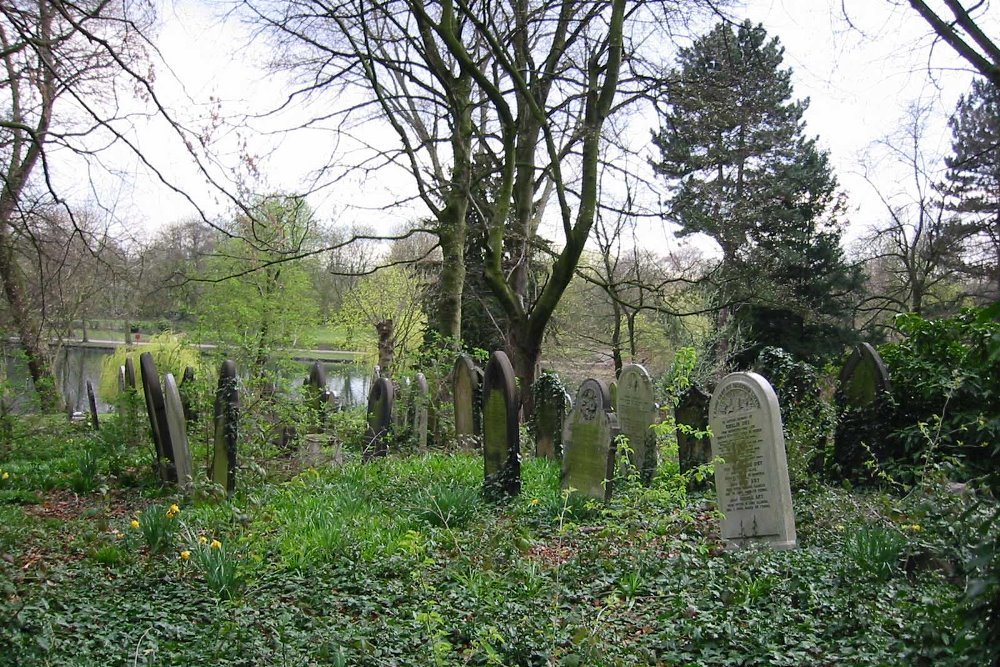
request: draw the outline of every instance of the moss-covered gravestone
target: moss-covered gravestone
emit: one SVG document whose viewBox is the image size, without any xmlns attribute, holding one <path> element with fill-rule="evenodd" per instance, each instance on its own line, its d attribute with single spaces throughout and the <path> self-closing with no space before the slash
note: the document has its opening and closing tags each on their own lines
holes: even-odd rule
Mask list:
<svg viewBox="0 0 1000 667">
<path fill-rule="evenodd" d="M 624 366 L 619 376 L 616 409 L 622 435 L 627 436 L 629 444 L 629 463 L 639 474 L 642 483 L 648 485 L 655 474 L 657 463 L 656 436 L 651 427 L 657 421 L 658 409 L 654 399 L 654 389 L 652 380 L 645 368 L 637 363 Z"/>
<path fill-rule="evenodd" d="M 617 410 L 618 400 L 618 392 L 619 386 L 617 381 L 613 381 L 608 384 L 608 388 L 610 401 L 610 408 L 613 412 Z"/>
<path fill-rule="evenodd" d="M 711 462 L 711 441 L 707 434 L 709 421 L 709 407 L 711 396 L 696 386 L 691 386 L 681 397 L 674 410 L 680 471 L 683 473 Z"/>
<path fill-rule="evenodd" d="M 413 397 L 413 431 L 417 445 L 421 449 L 426 449 L 428 434 L 428 415 L 430 399 L 430 392 L 426 376 L 422 373 L 417 373 L 412 387 Z"/>
<path fill-rule="evenodd" d="M 391 432 L 394 404 L 394 390 L 392 382 L 386 378 L 378 378 L 372 385 L 368 398 L 367 409 L 367 419 L 366 444 L 363 451 L 363 460 L 368 461 L 376 457 L 385 457 L 388 453 L 388 441 Z"/>
<path fill-rule="evenodd" d="M 168 373 L 164 376 L 163 389 L 167 428 L 174 457 L 175 468 L 178 485 L 185 493 L 190 492 L 193 486 L 193 470 L 189 444 L 186 431 L 186 420 L 184 415 L 183 404 L 177 384 L 172 374 Z"/>
<path fill-rule="evenodd" d="M 520 491 L 519 406 L 514 372 L 506 353 L 496 350 L 491 356 L 485 371 L 482 394 L 484 473 L 484 496 L 494 500 L 517 495 Z"/>
<path fill-rule="evenodd" d="M 766 379 L 755 373 L 731 373 L 719 383 L 710 401 L 710 421 L 713 455 L 724 459 L 714 470 L 720 510 L 723 514 L 721 536 L 731 547 L 759 543 L 778 549 L 793 548 L 796 544 L 796 533 L 779 405 L 774 391 Z"/>
<path fill-rule="evenodd" d="M 535 406 L 533 422 L 533 433 L 536 445 L 535 456 L 559 460 L 562 456 L 562 435 L 569 406 L 571 402 L 563 384 L 554 373 L 544 372 L 534 383 L 533 391 Z"/>
<path fill-rule="evenodd" d="M 211 479 L 225 489 L 228 496 L 235 492 L 235 487 L 238 463 L 237 456 L 238 423 L 239 419 L 239 400 L 237 375 L 235 363 L 228 359 L 221 365 L 214 406 L 214 447 L 211 471 Z"/>
<path fill-rule="evenodd" d="M 616 449 L 615 439 L 618 434 L 618 420 L 611 408 L 610 392 L 607 384 L 600 380 L 587 379 L 579 387 L 574 405 L 565 425 L 563 438 L 562 489 L 570 489 L 586 497 L 602 500 L 610 500 L 612 493 Z"/>
<path fill-rule="evenodd" d="M 99 430 L 100 428 L 96 394 L 91 379 L 86 379 L 86 390 L 88 401 L 88 405 L 91 421 L 91 425 L 94 430 Z"/>
<path fill-rule="evenodd" d="M 888 371 L 881 357 L 872 345 L 864 343 L 855 348 L 840 372 L 838 386 L 835 396 L 838 412 L 838 418 L 834 441 L 833 462 L 833 475 L 858 483 L 871 482 L 875 479 L 869 463 L 873 458 L 878 465 L 892 457 L 885 447 L 891 427 L 892 405 L 890 380 Z"/>
<path fill-rule="evenodd" d="M 149 417 L 157 461 L 157 470 L 161 480 L 169 482 L 176 482 L 177 478 L 173 450 L 169 435 L 164 398 L 155 363 L 152 356 L 149 352 L 145 352 L 140 355 L 139 364 L 147 413 Z"/>
<path fill-rule="evenodd" d="M 455 430 L 457 443 L 461 447 L 473 448 L 477 445 L 479 432 L 476 426 L 476 396 L 480 388 L 475 366 L 472 360 L 468 355 L 462 354 L 456 360 L 452 375 Z"/>
</svg>

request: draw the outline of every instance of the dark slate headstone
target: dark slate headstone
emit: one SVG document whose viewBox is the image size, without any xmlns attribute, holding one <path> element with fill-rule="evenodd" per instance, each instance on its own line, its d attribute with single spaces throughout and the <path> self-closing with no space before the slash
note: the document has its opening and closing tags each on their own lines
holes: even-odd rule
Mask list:
<svg viewBox="0 0 1000 667">
<path fill-rule="evenodd" d="M 413 431 L 416 439 L 417 445 L 420 449 L 426 449 L 427 445 L 428 431 L 428 416 L 430 400 L 430 392 L 426 376 L 422 373 L 417 373 L 412 387 L 414 412 L 413 423 Z"/>
<path fill-rule="evenodd" d="M 863 343 L 856 347 L 843 368 L 839 376 L 839 388 L 842 400 L 852 407 L 859 407 L 873 403 L 881 393 L 890 392 L 891 388 L 888 371 L 880 356 L 873 346 L 867 343 Z"/>
<path fill-rule="evenodd" d="M 175 467 L 178 485 L 186 494 L 193 488 L 193 470 L 189 444 L 186 431 L 186 421 L 184 416 L 183 405 L 178 387 L 172 374 L 167 373 L 164 378 L 163 387 L 167 426 L 169 437 L 174 455 Z"/>
<path fill-rule="evenodd" d="M 456 360 L 452 375 L 453 389 L 454 415 L 456 439 L 460 447 L 473 447 L 476 443 L 478 432 L 476 427 L 475 408 L 475 398 L 480 385 L 472 359 L 468 355 L 462 354 Z"/>
<path fill-rule="evenodd" d="M 228 496 L 235 491 L 237 468 L 237 448 L 239 409 L 238 383 L 235 362 L 226 359 L 221 366 L 214 405 L 214 447 L 211 472 L 211 479 L 225 489 Z"/>
<path fill-rule="evenodd" d="M 181 382 L 179 387 L 185 421 L 189 424 L 198 420 L 199 415 L 196 408 L 193 403 L 191 395 L 194 390 L 195 376 L 195 370 L 192 366 L 187 366 L 184 371 Z"/>
<path fill-rule="evenodd" d="M 135 365 L 131 357 L 126 357 L 124 364 L 124 373 L 126 386 L 133 389 L 138 389 L 137 380 L 135 370 Z"/>
<path fill-rule="evenodd" d="M 652 481 L 657 465 L 656 436 L 651 427 L 657 421 L 658 409 L 654 399 L 654 389 L 652 380 L 645 368 L 637 364 L 627 364 L 621 371 L 618 382 L 616 410 L 622 434 L 628 437 L 630 450 L 629 462 L 632 467 L 639 472 L 640 480 L 647 485 Z"/>
<path fill-rule="evenodd" d="M 99 430 L 100 426 L 98 412 L 96 395 L 91 379 L 86 379 L 86 390 L 87 394 L 89 411 L 90 415 L 92 428 L 95 430 Z"/>
<path fill-rule="evenodd" d="M 146 406 L 151 426 L 157 459 L 157 469 L 162 480 L 175 483 L 177 480 L 173 449 L 169 437 L 169 431 L 167 426 L 165 402 L 154 360 L 149 352 L 145 352 L 140 355 L 140 369 Z"/>
<path fill-rule="evenodd" d="M 482 396 L 484 471 L 484 496 L 494 500 L 516 495 L 520 492 L 519 407 L 514 371 L 506 353 L 497 350 L 491 356 L 485 371 Z"/>
<path fill-rule="evenodd" d="M 733 373 L 723 378 L 715 390 L 710 403 L 710 422 L 713 454 L 724 460 L 714 468 L 719 508 L 723 515 L 721 537 L 731 546 L 761 543 L 777 549 L 793 548 L 796 544 L 796 534 L 780 410 L 775 392 L 766 379 L 755 373 Z"/>
<path fill-rule="evenodd" d="M 535 408 L 533 428 L 536 445 L 535 453 L 537 457 L 548 458 L 558 460 L 562 459 L 562 435 L 570 401 L 563 384 L 554 373 L 544 372 L 535 382 L 534 390 Z"/>
<path fill-rule="evenodd" d="M 367 426 L 366 437 L 367 443 L 363 452 L 363 460 L 367 461 L 377 457 L 385 457 L 388 453 L 388 439 L 390 435 L 392 426 L 392 415 L 394 407 L 394 388 L 392 382 L 386 378 L 379 378 L 373 384 L 369 393 L 367 407 Z"/>
<path fill-rule="evenodd" d="M 711 396 L 696 386 L 692 386 L 683 394 L 674 410 L 680 472 L 684 473 L 697 467 L 712 462 L 711 441 L 707 434 L 709 419 L 709 405 Z M 703 437 L 696 437 L 695 433 L 704 433 Z"/>
<path fill-rule="evenodd" d="M 618 434 L 617 416 L 610 409 L 610 394 L 608 386 L 601 380 L 587 379 L 580 386 L 573 409 L 566 423 L 563 439 L 564 449 L 562 469 L 562 489 L 571 489 L 586 497 L 605 501 L 611 499 L 616 452 L 615 438 Z"/>
</svg>

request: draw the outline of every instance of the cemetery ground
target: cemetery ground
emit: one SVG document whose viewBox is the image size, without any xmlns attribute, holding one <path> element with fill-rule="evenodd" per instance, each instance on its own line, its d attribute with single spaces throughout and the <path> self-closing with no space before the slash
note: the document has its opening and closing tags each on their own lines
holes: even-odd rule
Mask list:
<svg viewBox="0 0 1000 667">
<path fill-rule="evenodd" d="M 127 451 L 116 441 L 113 417 L 96 433 L 60 420 L 22 418 L 10 423 L 0 482 L 0 665 L 962 665 L 979 664 L 974 630 L 963 623 L 965 582 L 956 565 L 981 537 L 962 533 L 974 500 L 928 478 L 903 496 L 885 491 L 854 491 L 813 481 L 793 490 L 799 548 L 722 550 L 714 492 L 686 493 L 670 445 L 661 443 L 661 464 L 651 487 L 620 479 L 607 506 L 560 492 L 558 463 L 524 454 L 521 494 L 497 505 L 481 497 L 483 463 L 473 451 L 395 451 L 389 457 L 361 464 L 362 412 L 338 414 L 345 441 L 344 466 L 313 466 L 277 452 L 244 466 L 238 492 L 229 500 L 202 478 L 189 498 L 159 484 L 146 447 Z M 209 452 L 194 442 L 195 468 L 205 470 Z M 521 451 L 534 451 L 526 438 Z"/>
</svg>

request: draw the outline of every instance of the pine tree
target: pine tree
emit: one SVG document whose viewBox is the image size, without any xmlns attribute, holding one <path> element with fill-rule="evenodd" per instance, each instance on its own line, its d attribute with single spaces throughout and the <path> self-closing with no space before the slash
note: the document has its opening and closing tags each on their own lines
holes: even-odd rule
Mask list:
<svg viewBox="0 0 1000 667">
<path fill-rule="evenodd" d="M 839 247 L 840 227 L 835 221 L 836 182 L 826 154 L 804 132 L 803 114 L 809 101 L 793 99 L 790 69 L 782 68 L 784 50 L 776 38 L 768 40 L 765 28 L 745 22 L 735 30 L 724 22 L 679 53 L 677 68 L 672 71 L 665 90 L 661 129 L 652 139 L 662 158 L 653 167 L 665 177 L 670 193 L 667 209 L 668 219 L 680 226 L 680 236 L 703 233 L 714 239 L 723 250 L 719 274 L 720 325 L 724 325 L 731 308 L 738 322 L 749 326 L 753 349 L 777 344 L 801 356 L 812 357 L 833 351 L 830 346 L 848 337 L 845 321 L 850 304 L 846 296 L 858 286 L 861 274 L 847 266 Z"/>
<path fill-rule="evenodd" d="M 1000 299 L 1000 89 L 981 79 L 976 79 L 969 94 L 961 97 L 951 121 L 953 155 L 946 159 L 951 194 L 955 199 L 954 209 L 961 215 L 969 252 L 962 267 L 963 271 L 981 283 L 980 296 L 988 300 Z"/>
</svg>

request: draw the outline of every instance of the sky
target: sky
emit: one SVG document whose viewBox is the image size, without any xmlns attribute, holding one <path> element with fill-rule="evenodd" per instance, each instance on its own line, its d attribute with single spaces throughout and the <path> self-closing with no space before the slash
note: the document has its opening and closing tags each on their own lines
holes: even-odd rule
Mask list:
<svg viewBox="0 0 1000 667">
<path fill-rule="evenodd" d="M 868 174 L 883 193 L 895 193 L 906 187 L 905 175 L 873 147 L 875 142 L 891 134 L 899 125 L 909 105 L 918 101 L 932 109 L 924 142 L 930 154 L 945 155 L 951 143 L 946 119 L 972 81 L 972 73 L 944 44 L 933 48 L 929 29 L 906 2 L 886 0 L 748 0 L 735 15 L 760 23 L 785 46 L 785 66 L 792 68 L 795 97 L 811 100 L 805 116 L 807 134 L 818 136 L 820 145 L 828 151 L 841 188 L 849 198 L 850 240 L 862 236 L 865 230 L 886 217 L 872 186 L 862 175 L 864 159 L 874 168 Z M 173 0 L 161 9 L 161 26 L 156 43 L 164 62 L 156 80 L 164 100 L 178 100 L 172 111 L 196 126 L 210 127 L 213 112 L 229 117 L 281 103 L 283 89 L 279 77 L 268 75 L 262 67 L 269 54 L 259 45 L 250 44 L 248 28 L 231 17 L 216 16 L 219 4 L 192 0 Z M 238 147 L 245 147 L 264 168 L 254 176 L 247 168 L 237 169 L 261 188 L 298 191 L 309 187 L 308 172 L 332 146 L 330 135 L 307 131 L 285 135 L 275 120 L 256 119 L 242 133 L 217 127 L 211 136 L 220 164 L 213 172 L 225 179 L 240 162 Z M 387 214 L 378 210 L 410 187 L 406 175 L 381 175 L 363 180 L 356 176 L 309 199 L 321 217 L 388 227 L 399 222 L 400 213 Z M 137 164 L 130 170 L 134 185 L 119 197 L 118 216 L 150 235 L 164 225 L 193 217 L 197 212 L 186 199 L 162 187 Z M 232 208 L 227 198 L 204 187 L 202 178 L 191 169 L 185 152 L 165 124 L 154 122 L 139 133 L 173 183 L 190 192 L 201 210 L 211 215 L 223 215 Z M 678 243 L 665 233 L 664 245 Z M 1000 23 L 996 15 L 989 20 L 994 27 Z"/>
</svg>

